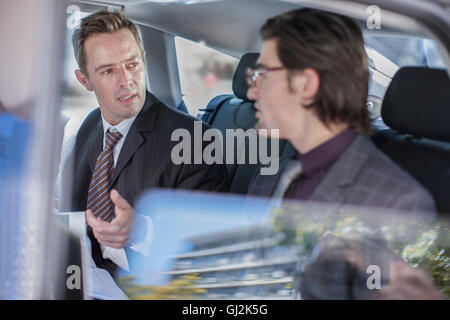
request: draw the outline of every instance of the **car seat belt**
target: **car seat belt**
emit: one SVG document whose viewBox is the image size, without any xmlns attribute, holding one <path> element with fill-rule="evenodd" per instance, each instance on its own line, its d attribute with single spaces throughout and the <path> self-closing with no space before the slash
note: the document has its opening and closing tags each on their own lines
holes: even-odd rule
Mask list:
<svg viewBox="0 0 450 320">
<path fill-rule="evenodd" d="M 196 117 L 199 117 L 202 121 L 211 126 L 214 119 L 218 111 L 224 103 L 226 101 L 234 97 L 234 95 L 228 94 L 224 95 L 221 95 L 214 98 L 210 101 L 205 109 L 199 109 L 199 111 L 203 111 L 203 114 L 200 114 Z"/>
</svg>

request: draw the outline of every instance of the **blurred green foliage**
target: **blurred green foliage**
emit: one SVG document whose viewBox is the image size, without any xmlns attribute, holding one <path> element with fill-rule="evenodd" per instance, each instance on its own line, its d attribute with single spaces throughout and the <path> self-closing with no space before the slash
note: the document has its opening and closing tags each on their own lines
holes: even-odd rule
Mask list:
<svg viewBox="0 0 450 320">
<path fill-rule="evenodd" d="M 206 290 L 196 286 L 196 282 L 201 279 L 197 274 L 187 274 L 175 279 L 171 280 L 166 286 L 153 286 L 139 285 L 134 283 L 135 279 L 134 277 L 123 277 L 118 279 L 118 285 L 130 299 L 139 300 L 173 300 L 188 299 L 190 300 L 197 299 L 199 295 L 206 293 Z"/>
<path fill-rule="evenodd" d="M 420 268 L 431 276 L 432 280 L 441 293 L 443 297 L 450 298 L 450 250 L 449 227 L 447 221 L 441 221 L 433 225 L 418 219 L 416 224 L 412 218 L 406 226 L 404 217 L 397 222 L 393 216 L 392 223 L 384 222 L 377 223 L 376 219 L 369 222 L 351 209 L 341 210 L 325 209 L 317 210 L 317 215 L 311 207 L 305 207 L 301 204 L 295 203 L 284 203 L 283 206 L 273 211 L 273 220 L 274 230 L 285 235 L 279 245 L 300 245 L 305 255 L 309 254 L 322 236 L 326 233 L 330 233 L 336 236 L 355 235 L 377 236 L 386 240 L 389 244 L 391 251 L 399 255 L 413 267 Z"/>
</svg>

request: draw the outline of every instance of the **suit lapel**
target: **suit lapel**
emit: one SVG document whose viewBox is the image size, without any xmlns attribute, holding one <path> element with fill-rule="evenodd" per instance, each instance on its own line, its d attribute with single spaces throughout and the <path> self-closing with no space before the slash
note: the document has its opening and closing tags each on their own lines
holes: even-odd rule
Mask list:
<svg viewBox="0 0 450 320">
<path fill-rule="evenodd" d="M 73 174 L 70 178 L 73 182 L 73 192 L 71 209 L 72 211 L 75 204 L 76 210 L 84 210 L 86 203 L 88 189 L 92 175 L 94 171 L 97 157 L 102 150 L 103 142 L 103 127 L 99 110 L 98 109 L 89 115 L 78 131 L 73 152 Z"/>
<path fill-rule="evenodd" d="M 133 156 L 134 154 L 145 141 L 143 134 L 143 132 L 150 132 L 154 130 L 157 116 L 157 111 L 159 102 L 152 94 L 147 91 L 146 96 L 146 100 L 142 109 L 133 123 L 127 135 L 121 150 L 119 156 L 112 178 L 112 185 L 117 180 L 121 172 Z"/>
<path fill-rule="evenodd" d="M 89 165 L 91 169 L 92 174 L 93 173 L 95 168 L 97 158 L 102 149 L 103 145 L 103 127 L 101 119 L 101 117 L 97 124 L 95 132 L 89 139 L 88 146 L 88 150 L 87 154 Z"/>
<path fill-rule="evenodd" d="M 370 154 L 370 141 L 366 136 L 359 134 L 332 166 L 324 178 L 316 188 L 309 200 L 313 201 L 317 201 L 341 203 L 347 202 L 342 193 L 342 189 L 352 184 L 355 179 L 357 174 L 365 163 Z"/>
<path fill-rule="evenodd" d="M 144 143 L 144 139 L 140 133 L 136 128 L 131 127 L 128 133 L 125 141 L 122 147 L 114 172 L 112 179 L 112 185 L 114 183 L 127 163 L 129 162 L 133 155 L 140 146 Z"/>
<path fill-rule="evenodd" d="M 260 176 L 261 180 L 257 183 L 259 184 L 258 189 L 259 189 L 258 194 L 263 195 L 272 196 L 277 186 L 281 176 L 286 166 L 289 161 L 295 154 L 295 150 L 291 144 L 286 141 L 286 143 L 279 158 L 273 161 L 279 161 L 279 169 L 277 174 L 269 176 Z M 281 145 L 281 139 L 280 142 Z"/>
</svg>

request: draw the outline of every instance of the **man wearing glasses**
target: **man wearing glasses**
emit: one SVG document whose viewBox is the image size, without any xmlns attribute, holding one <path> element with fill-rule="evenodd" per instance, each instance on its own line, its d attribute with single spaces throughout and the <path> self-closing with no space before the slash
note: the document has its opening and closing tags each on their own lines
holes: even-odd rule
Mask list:
<svg viewBox="0 0 450 320">
<path fill-rule="evenodd" d="M 250 185 L 249 194 L 283 198 L 434 212 L 434 203 L 429 193 L 415 180 L 378 150 L 368 137 L 370 130 L 370 121 L 366 103 L 368 90 L 369 70 L 361 31 L 354 21 L 346 17 L 310 9 L 300 9 L 269 19 L 261 29 L 261 35 L 264 42 L 256 68 L 247 71 L 248 97 L 255 102 L 258 129 L 279 129 L 279 137 L 288 140 L 293 146 L 291 154 L 281 157 L 279 174 L 271 176 L 257 176 Z"/>
</svg>

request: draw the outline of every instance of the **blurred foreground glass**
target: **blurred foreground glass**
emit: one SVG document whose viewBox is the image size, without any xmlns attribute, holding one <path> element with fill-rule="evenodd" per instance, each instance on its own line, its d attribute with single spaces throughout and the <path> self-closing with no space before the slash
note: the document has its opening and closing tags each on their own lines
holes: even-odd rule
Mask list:
<svg viewBox="0 0 450 320">
<path fill-rule="evenodd" d="M 148 215 L 152 219 L 154 233 L 147 257 L 135 257 L 130 260 L 131 273 L 122 274 L 118 282 L 124 292 L 132 299 L 367 299 L 374 298 L 374 294 L 389 283 L 392 264 L 403 260 L 429 274 L 442 297 L 450 297 L 449 224 L 444 220 L 433 220 L 427 215 L 389 210 L 293 201 L 278 202 L 267 199 L 177 191 L 152 191 L 142 196 L 136 207 L 137 212 Z"/>
<path fill-rule="evenodd" d="M 56 297 L 58 293 L 54 290 L 55 275 L 61 273 L 57 266 L 62 243 L 53 227 L 52 213 L 53 181 L 56 176 L 59 147 L 62 137 L 62 129 L 59 114 L 61 92 L 63 35 L 60 31 L 65 23 L 65 1 L 47 0 L 38 1 L 30 0 L 0 1 L 0 39 L 2 46 L 0 53 L 0 100 L 2 107 L 0 114 L 0 299 L 32 299 Z"/>
</svg>

